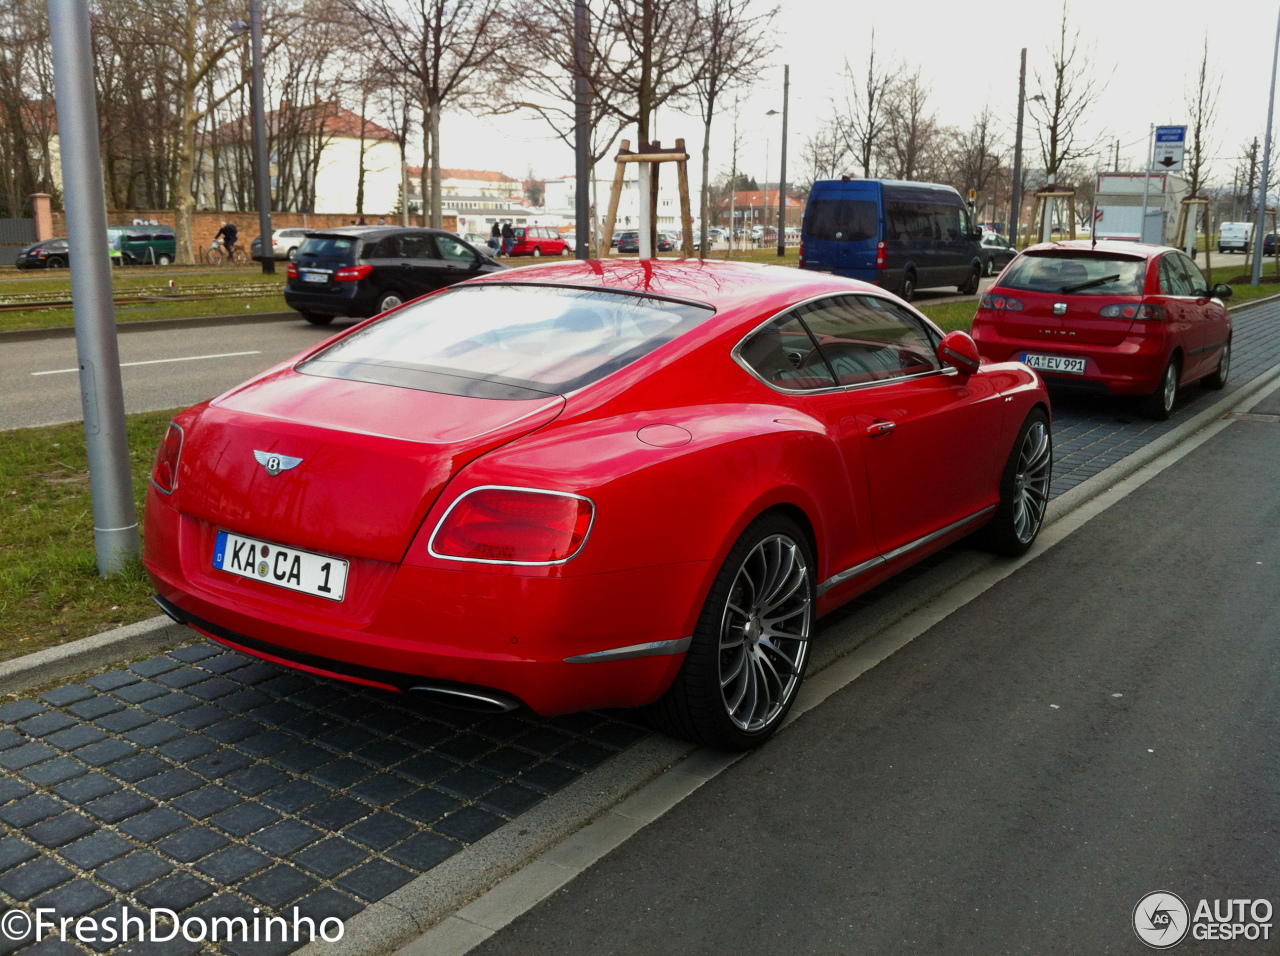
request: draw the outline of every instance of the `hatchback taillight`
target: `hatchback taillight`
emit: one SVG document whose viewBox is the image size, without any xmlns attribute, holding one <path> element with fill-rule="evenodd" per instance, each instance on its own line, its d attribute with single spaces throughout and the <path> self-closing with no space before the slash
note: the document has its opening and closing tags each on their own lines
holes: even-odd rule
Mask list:
<svg viewBox="0 0 1280 956">
<path fill-rule="evenodd" d="M 884 241 L 879 241 L 877 247 L 877 252 L 876 265 L 877 269 L 883 269 L 887 268 L 887 243 Z"/>
<path fill-rule="evenodd" d="M 1019 312 L 1024 310 L 1024 305 L 1020 300 L 1002 295 L 986 293 L 981 296 L 980 303 L 980 308 L 996 310 Z"/>
<path fill-rule="evenodd" d="M 341 269 L 336 272 L 333 277 L 334 281 L 341 282 L 351 282 L 360 280 L 370 275 L 373 270 L 373 265 L 365 264 Z"/>
<path fill-rule="evenodd" d="M 1166 313 L 1163 307 L 1157 305 L 1126 303 L 1128 304 L 1114 304 L 1103 307 L 1099 312 L 1100 317 L 1111 318 L 1125 318 L 1133 320 L 1162 321 L 1166 319 Z"/>
<path fill-rule="evenodd" d="M 593 521 L 594 505 L 588 498 L 562 493 L 506 487 L 482 487 L 464 495 L 453 504 L 434 532 L 429 543 L 429 552 L 436 557 L 487 563 L 549 564 L 566 561 L 574 556 L 584 544 Z"/>
<path fill-rule="evenodd" d="M 152 476 L 153 483 L 165 494 L 172 494 L 176 487 L 179 461 L 183 442 L 183 431 L 176 423 L 170 422 L 158 450 Z"/>
<path fill-rule="evenodd" d="M 297 267 L 294 263 L 290 262 L 287 271 L 288 278 L 292 279 L 297 278 L 299 274 Z"/>
</svg>

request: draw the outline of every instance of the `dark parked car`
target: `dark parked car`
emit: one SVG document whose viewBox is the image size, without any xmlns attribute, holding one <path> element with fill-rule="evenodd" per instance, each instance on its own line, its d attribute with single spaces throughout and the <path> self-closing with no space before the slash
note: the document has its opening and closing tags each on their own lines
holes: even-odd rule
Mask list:
<svg viewBox="0 0 1280 956">
<path fill-rule="evenodd" d="M 15 261 L 15 265 L 18 269 L 65 268 L 69 263 L 69 246 L 66 238 L 54 238 L 28 246 L 20 251 Z"/>
<path fill-rule="evenodd" d="M 314 325 L 327 325 L 335 316 L 372 317 L 421 296 L 472 277 L 509 268 L 450 233 L 439 230 L 382 226 L 378 227 L 349 227 L 316 232 L 303 240 L 294 262 L 289 264 L 285 296 L 286 303 Z"/>
<path fill-rule="evenodd" d="M 625 231 L 617 235 L 615 243 L 617 249 L 619 253 L 639 253 L 639 231 Z"/>
<path fill-rule="evenodd" d="M 1263 255 L 1271 256 L 1276 254 L 1277 246 L 1277 234 L 1273 233 L 1265 236 L 1263 243 Z"/>
<path fill-rule="evenodd" d="M 984 234 L 981 243 L 981 250 L 983 274 L 987 276 L 992 276 L 1003 270 L 1016 256 L 1017 252 L 1005 236 L 990 232 Z"/>
</svg>

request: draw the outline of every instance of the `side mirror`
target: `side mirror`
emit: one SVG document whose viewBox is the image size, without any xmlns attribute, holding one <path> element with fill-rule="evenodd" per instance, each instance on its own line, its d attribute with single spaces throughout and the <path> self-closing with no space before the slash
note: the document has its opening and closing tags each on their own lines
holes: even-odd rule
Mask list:
<svg viewBox="0 0 1280 956">
<path fill-rule="evenodd" d="M 1231 286 L 1224 283 L 1220 283 L 1213 286 L 1211 293 L 1213 296 L 1224 300 L 1230 298 L 1233 294 L 1233 290 Z"/>
<path fill-rule="evenodd" d="M 984 237 L 984 233 L 980 231 L 970 234 L 970 239 L 974 241 L 981 242 Z"/>
<path fill-rule="evenodd" d="M 976 343 L 967 333 L 958 330 L 949 333 L 942 339 L 937 349 L 937 358 L 945 365 L 956 369 L 963 375 L 971 375 L 977 372 L 981 363 L 979 352 Z"/>
</svg>

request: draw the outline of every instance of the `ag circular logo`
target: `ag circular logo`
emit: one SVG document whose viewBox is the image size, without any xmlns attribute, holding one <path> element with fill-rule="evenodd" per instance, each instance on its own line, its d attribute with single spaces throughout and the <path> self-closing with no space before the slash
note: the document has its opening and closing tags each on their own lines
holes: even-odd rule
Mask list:
<svg viewBox="0 0 1280 956">
<path fill-rule="evenodd" d="M 1133 926 L 1138 938 L 1145 944 L 1154 949 L 1169 949 L 1181 942 L 1188 932 L 1190 914 L 1185 902 L 1176 894 L 1165 891 L 1158 891 L 1146 895 L 1137 904 L 1133 912 Z"/>
</svg>

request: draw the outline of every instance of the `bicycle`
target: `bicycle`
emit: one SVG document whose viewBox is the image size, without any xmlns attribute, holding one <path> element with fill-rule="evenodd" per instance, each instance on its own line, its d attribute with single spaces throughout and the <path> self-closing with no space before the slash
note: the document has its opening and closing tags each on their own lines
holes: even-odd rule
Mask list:
<svg viewBox="0 0 1280 956">
<path fill-rule="evenodd" d="M 203 250 L 203 261 L 210 265 L 223 265 L 231 262 L 237 265 L 242 265 L 248 262 L 248 256 L 243 247 L 239 242 L 234 243 L 229 253 L 221 242 L 215 239 L 207 249 Z"/>
</svg>

